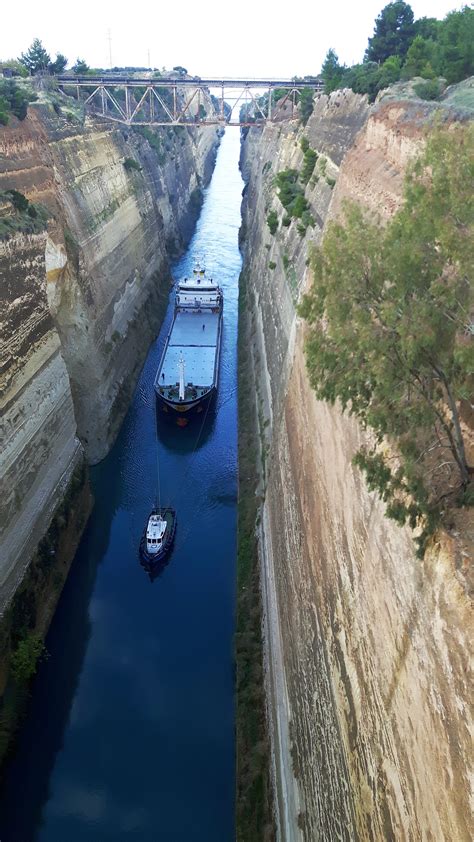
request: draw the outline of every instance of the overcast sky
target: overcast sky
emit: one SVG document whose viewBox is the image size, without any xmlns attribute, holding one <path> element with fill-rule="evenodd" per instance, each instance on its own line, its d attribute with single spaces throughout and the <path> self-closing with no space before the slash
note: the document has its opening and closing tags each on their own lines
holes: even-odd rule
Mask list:
<svg viewBox="0 0 474 842">
<path fill-rule="evenodd" d="M 376 17 L 385 4 L 382 0 L 325 0 L 319 3 L 312 0 L 282 3 L 266 0 L 238 0 L 234 3 L 205 0 L 118 2 L 107 0 L 83 0 L 79 3 L 60 3 L 55 0 L 23 0 L 18 4 L 8 1 L 3 6 L 0 34 L 0 59 L 16 57 L 29 46 L 34 37 L 39 37 L 53 57 L 59 51 L 66 55 L 72 65 L 78 56 L 85 59 L 90 66 L 109 67 L 109 29 L 113 65 L 148 66 L 149 58 L 152 66 L 171 68 L 175 65 L 184 65 L 195 76 L 224 76 L 287 77 L 317 73 L 328 48 L 333 46 L 342 62 L 351 64 L 361 60 Z M 462 5 L 451 0 L 412 0 L 411 4 L 416 18 L 427 16 L 442 18 L 449 11 Z"/>
</svg>

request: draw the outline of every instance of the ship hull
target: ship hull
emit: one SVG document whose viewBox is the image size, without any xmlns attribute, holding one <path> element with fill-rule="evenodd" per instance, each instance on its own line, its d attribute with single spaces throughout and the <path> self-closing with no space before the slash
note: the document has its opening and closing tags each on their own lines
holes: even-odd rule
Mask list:
<svg viewBox="0 0 474 842">
<path fill-rule="evenodd" d="M 194 393 L 180 401 L 177 388 L 174 390 L 174 394 L 170 396 L 170 388 L 160 385 L 160 378 L 167 356 L 174 331 L 177 314 L 175 314 L 171 328 L 166 340 L 165 346 L 155 380 L 154 385 L 158 408 L 161 414 L 167 417 L 179 426 L 186 426 L 194 417 L 201 417 L 215 397 L 218 388 L 220 357 L 222 336 L 222 311 L 217 314 L 217 325 L 215 351 L 213 362 L 212 382 L 203 389 L 199 387 L 192 392 L 202 392 L 196 397 Z M 192 346 L 195 357 L 199 358 L 199 346 Z M 199 314 L 199 322 L 206 317 L 202 314 Z"/>
</svg>

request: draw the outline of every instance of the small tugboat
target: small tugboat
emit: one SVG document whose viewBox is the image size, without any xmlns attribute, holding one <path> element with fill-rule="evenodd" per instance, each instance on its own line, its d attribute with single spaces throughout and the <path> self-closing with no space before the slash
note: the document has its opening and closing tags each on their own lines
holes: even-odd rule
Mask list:
<svg viewBox="0 0 474 842">
<path fill-rule="evenodd" d="M 166 559 L 172 547 L 175 536 L 177 522 L 176 511 L 172 508 L 163 508 L 154 506 L 150 514 L 140 542 L 139 550 L 141 559 L 145 566 L 152 567 Z"/>
</svg>

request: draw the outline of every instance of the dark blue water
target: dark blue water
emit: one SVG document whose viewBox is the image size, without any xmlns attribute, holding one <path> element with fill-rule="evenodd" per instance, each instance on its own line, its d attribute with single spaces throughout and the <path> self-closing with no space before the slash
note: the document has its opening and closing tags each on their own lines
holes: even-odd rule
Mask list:
<svg viewBox="0 0 474 842">
<path fill-rule="evenodd" d="M 107 458 L 91 472 L 96 504 L 71 570 L 46 642 L 50 657 L 41 666 L 35 682 L 30 710 L 2 791 L 0 806 L 0 842 L 65 842 L 135 840 L 142 842 L 229 842 L 234 838 L 234 761 L 233 644 L 236 530 L 236 356 L 238 278 L 240 267 L 238 236 L 242 183 L 238 169 L 239 131 L 226 130 L 194 238 L 185 256 L 174 266 L 174 279 L 190 273 L 195 259 L 204 257 L 209 274 L 221 283 L 225 295 L 223 340 L 219 391 L 214 412 L 186 429 L 155 425 L 152 384 L 171 315 L 171 306 L 160 338 L 152 346 L 117 442 Z M 140 535 L 156 492 L 156 449 L 159 454 L 162 503 L 171 502 L 178 510 L 178 534 L 168 565 L 153 583 L 139 564 L 137 551 Z"/>
</svg>

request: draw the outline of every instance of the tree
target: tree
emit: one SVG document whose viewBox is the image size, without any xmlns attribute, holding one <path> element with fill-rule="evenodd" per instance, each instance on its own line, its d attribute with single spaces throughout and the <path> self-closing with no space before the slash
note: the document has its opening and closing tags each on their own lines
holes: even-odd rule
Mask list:
<svg viewBox="0 0 474 842">
<path fill-rule="evenodd" d="M 445 19 L 441 22 L 438 36 L 439 56 L 439 64 L 436 69 L 439 74 L 444 76 L 449 84 L 458 82 L 474 74 L 474 10 L 465 6 L 461 11 L 449 13 Z"/>
<path fill-rule="evenodd" d="M 39 71 L 45 71 L 50 67 L 51 59 L 39 38 L 35 38 L 26 53 L 22 53 L 19 59 L 20 63 L 24 65 L 32 76 Z"/>
<path fill-rule="evenodd" d="M 427 40 L 437 41 L 439 30 L 442 24 L 438 19 L 434 18 L 423 17 L 415 21 L 413 27 L 414 35 L 419 35 Z"/>
<path fill-rule="evenodd" d="M 62 73 L 65 69 L 67 65 L 68 61 L 66 57 L 62 53 L 57 53 L 55 61 L 50 63 L 48 69 L 51 74 L 58 75 Z"/>
<path fill-rule="evenodd" d="M 88 73 L 89 67 L 83 59 L 77 58 L 75 63 L 72 67 L 72 72 L 77 75 L 83 75 Z"/>
<path fill-rule="evenodd" d="M 435 57 L 435 45 L 433 41 L 424 39 L 421 35 L 417 35 L 412 42 L 408 50 L 402 73 L 403 79 L 410 79 L 416 76 L 420 76 L 424 78 L 429 79 L 434 77 L 433 65 Z"/>
<path fill-rule="evenodd" d="M 299 105 L 300 119 L 302 124 L 306 125 L 307 122 L 313 111 L 314 107 L 314 101 L 313 99 L 314 91 L 308 88 L 306 88 L 300 91 L 299 98 Z"/>
<path fill-rule="evenodd" d="M 400 79 L 401 67 L 401 60 L 399 56 L 391 56 L 386 59 L 380 69 L 376 86 L 377 92 L 392 85 Z"/>
<path fill-rule="evenodd" d="M 344 73 L 344 67 L 340 65 L 338 57 L 334 49 L 330 48 L 327 53 L 321 69 L 321 76 L 325 84 L 324 93 L 329 94 L 340 86 Z"/>
<path fill-rule="evenodd" d="M 374 35 L 369 40 L 365 58 L 369 61 L 384 62 L 389 56 L 396 55 L 404 58 L 414 34 L 414 16 L 411 7 L 402 0 L 397 0 L 386 5 L 375 21 Z"/>
<path fill-rule="evenodd" d="M 472 481 L 473 470 L 467 463 L 458 402 L 469 397 L 474 373 L 474 343 L 471 331 L 472 290 L 470 284 L 474 271 L 474 206 L 472 187 L 474 176 L 474 126 L 435 131 L 428 141 L 424 155 L 408 172 L 403 206 L 384 230 L 366 218 L 359 207 L 347 204 L 343 222 L 332 223 L 312 259 L 314 286 L 304 298 L 301 311 L 311 325 L 306 351 L 310 379 L 319 399 L 339 402 L 375 432 L 379 446 L 358 452 L 355 463 L 365 470 L 370 487 L 377 489 L 387 504 L 387 514 L 400 522 L 423 526 L 421 550 L 443 507 L 460 499 Z M 394 440 L 398 454 L 396 460 L 379 447 L 386 436 Z"/>
<path fill-rule="evenodd" d="M 173 66 L 173 71 L 177 72 L 178 73 L 183 76 L 186 76 L 188 73 L 187 69 L 185 67 L 177 65 L 179 66 Z"/>
</svg>

